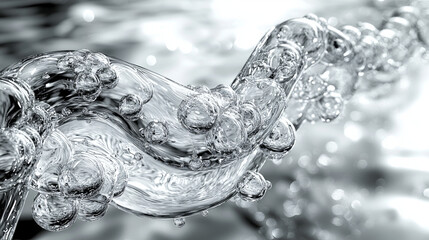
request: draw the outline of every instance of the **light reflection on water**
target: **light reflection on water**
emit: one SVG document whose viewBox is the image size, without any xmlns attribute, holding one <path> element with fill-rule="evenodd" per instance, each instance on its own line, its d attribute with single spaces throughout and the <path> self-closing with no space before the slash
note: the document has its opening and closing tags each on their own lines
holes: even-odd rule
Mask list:
<svg viewBox="0 0 429 240">
<path fill-rule="evenodd" d="M 363 2 L 358 0 L 332 1 L 253 0 L 249 1 L 227 0 L 202 1 L 198 0 L 175 1 L 100 0 L 88 1 L 56 0 L 47 1 L 1 0 L 0 5 L 0 69 L 29 55 L 56 50 L 88 48 L 146 67 L 184 84 L 199 84 L 211 87 L 221 83 L 229 83 L 239 71 L 255 45 L 268 28 L 286 19 L 314 12 L 327 16 L 338 17 L 328 19 L 330 23 L 345 22 L 354 22 L 355 18 L 378 23 L 381 15 L 371 8 L 363 7 Z M 288 160 L 279 167 L 269 163 L 263 170 L 265 176 L 274 183 L 274 187 L 258 206 L 261 211 L 280 213 L 289 206 L 282 203 L 286 198 L 282 186 L 302 171 L 311 171 L 313 165 L 323 166 L 321 172 L 312 174 L 312 187 L 305 190 L 305 194 L 312 194 L 308 199 L 321 199 L 340 189 L 356 199 L 350 203 L 361 215 L 372 216 L 371 220 L 364 223 L 367 233 L 354 239 L 427 239 L 428 231 L 421 214 L 416 207 L 428 208 L 427 196 L 423 194 L 429 187 L 429 180 L 425 173 L 420 171 L 427 152 L 417 155 L 411 169 L 406 161 L 415 149 L 408 147 L 402 162 L 396 153 L 392 154 L 390 138 L 418 139 L 419 151 L 428 150 L 427 145 L 421 144 L 420 128 L 427 129 L 422 121 L 411 128 L 410 116 L 428 118 L 419 111 L 425 96 L 420 90 L 420 99 L 415 101 L 420 108 L 412 107 L 393 115 L 389 111 L 378 113 L 363 108 L 371 105 L 355 101 L 343 119 L 329 126 L 325 125 L 306 126 L 300 130 L 297 145 Z M 232 204 L 212 210 L 207 218 L 197 217 L 189 219 L 185 228 L 178 230 L 168 221 L 141 219 L 123 213 L 111 208 L 102 221 L 91 223 L 79 223 L 63 233 L 48 233 L 39 235 L 40 239 L 242 239 L 274 238 L 258 234 L 255 226 L 265 226 L 270 218 L 264 218 L 265 223 L 258 222 L 251 224 L 248 216 L 255 208 L 233 211 Z M 327 224 L 319 227 L 337 234 L 342 233 L 346 227 L 334 221 L 334 225 Z M 31 201 L 28 201 L 22 218 L 30 218 Z M 307 227 L 317 221 L 300 217 L 300 223 Z M 284 234 L 290 226 L 286 222 L 278 223 Z M 326 142 L 337 142 L 337 147 L 325 149 Z M 411 85 L 411 89 L 405 89 L 400 93 L 416 94 Z M 330 205 L 320 200 L 316 206 L 322 208 Z M 308 228 L 304 227 L 296 233 L 303 234 Z M 399 101 L 408 102 L 403 96 Z M 301 158 L 305 153 L 309 158 Z"/>
</svg>

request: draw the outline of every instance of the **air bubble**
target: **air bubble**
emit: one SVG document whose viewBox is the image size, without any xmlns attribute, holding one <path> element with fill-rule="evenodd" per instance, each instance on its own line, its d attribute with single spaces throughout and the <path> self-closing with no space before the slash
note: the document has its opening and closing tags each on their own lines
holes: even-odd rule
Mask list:
<svg viewBox="0 0 429 240">
<path fill-rule="evenodd" d="M 269 51 L 269 62 L 271 67 L 275 72 L 276 81 L 283 83 L 293 80 L 298 74 L 303 67 L 304 63 L 299 49 L 299 46 L 289 42 L 287 43 L 283 43 Z"/>
<path fill-rule="evenodd" d="M 116 73 L 113 69 L 109 67 L 104 67 L 106 68 L 100 68 L 96 73 L 96 77 L 100 80 L 103 87 L 109 89 L 111 89 L 115 87 L 118 83 L 118 78 Z"/>
<path fill-rule="evenodd" d="M 188 85 L 187 87 L 199 93 L 209 93 L 211 92 L 210 88 L 209 88 L 206 86 L 198 86 Z"/>
<path fill-rule="evenodd" d="M 259 112 L 255 105 L 251 103 L 244 103 L 240 105 L 239 111 L 245 128 L 248 136 L 250 136 L 250 135 L 258 130 L 261 124 L 261 117 Z"/>
<path fill-rule="evenodd" d="M 135 153 L 134 155 L 134 159 L 137 161 L 141 161 L 143 159 L 143 155 L 142 154 L 138 152 L 139 153 Z"/>
<path fill-rule="evenodd" d="M 347 35 L 340 31 L 334 28 L 332 28 L 328 33 L 327 37 L 328 39 L 328 43 L 327 48 L 322 61 L 330 65 L 341 65 L 350 61 L 354 51 L 352 42 L 349 39 Z"/>
<path fill-rule="evenodd" d="M 100 53 L 89 53 L 88 55 L 87 53 L 85 60 L 87 64 L 91 65 L 92 68 L 98 69 L 103 68 L 110 65 L 110 60 L 104 54 Z"/>
<path fill-rule="evenodd" d="M 173 223 L 176 227 L 181 228 L 185 225 L 186 221 L 185 223 L 185 218 L 181 217 L 177 218 L 174 218 Z"/>
<path fill-rule="evenodd" d="M 247 135 L 241 117 L 238 112 L 234 109 L 229 109 L 220 116 L 216 124 L 210 131 L 207 136 L 207 141 L 209 144 L 215 151 L 223 153 L 228 153 L 238 149 L 245 143 L 247 139 Z"/>
<path fill-rule="evenodd" d="M 75 87 L 77 91 L 82 97 L 85 101 L 90 102 L 91 102 L 95 101 L 100 94 L 101 92 L 101 84 L 99 80 L 91 74 L 81 73 L 76 77 L 75 82 Z"/>
<path fill-rule="evenodd" d="M 60 231 L 65 229 L 71 226 L 75 222 L 77 214 L 77 209 L 76 202 L 73 200 L 67 199 L 57 195 L 53 195 L 41 194 L 39 193 L 34 200 L 33 205 L 32 212 L 33 218 L 38 225 L 43 228 L 49 231 Z"/>
<path fill-rule="evenodd" d="M 328 84 L 321 78 L 317 75 L 305 73 L 302 77 L 297 83 L 293 91 L 293 97 L 297 99 L 306 100 L 316 99 L 317 98 L 323 95 L 324 92 L 326 92 Z"/>
<path fill-rule="evenodd" d="M 340 114 L 343 108 L 344 103 L 342 98 L 340 94 L 334 92 L 330 92 L 326 94 L 317 102 L 317 106 L 320 112 L 320 118 L 322 121 L 329 122 L 336 119 Z"/>
<path fill-rule="evenodd" d="M 260 79 L 256 80 L 247 80 L 239 85 L 236 90 L 237 93 L 240 97 L 240 102 L 249 102 L 254 104 L 259 111 L 261 118 L 261 125 L 264 127 L 269 125 L 271 119 L 275 111 L 277 111 L 284 99 L 284 91 L 279 84 L 279 83 L 271 79 Z"/>
<path fill-rule="evenodd" d="M 219 105 L 221 108 L 225 108 L 232 105 L 235 105 L 237 101 L 237 95 L 233 89 L 229 86 L 223 85 L 225 84 L 221 84 L 210 90 L 212 91 L 213 98 L 214 97 L 219 101 L 217 101 Z"/>
<path fill-rule="evenodd" d="M 62 170 L 61 174 L 59 178 L 59 183 L 60 189 L 63 194 L 68 197 L 79 198 L 85 198 L 96 195 L 100 189 L 103 184 L 103 175 L 102 171 L 96 162 L 96 160 L 91 159 L 92 155 L 80 153 L 74 154 L 72 162 L 68 163 Z"/>
<path fill-rule="evenodd" d="M 142 114 L 143 100 L 138 96 L 133 94 L 129 94 L 125 96 L 120 100 L 119 109 L 120 114 L 127 119 L 130 120 L 134 121 L 140 118 Z"/>
<path fill-rule="evenodd" d="M 310 64 L 312 64 L 316 62 L 322 57 L 325 50 L 326 40 L 326 34 L 323 28 L 317 21 L 309 19 L 301 18 L 299 19 L 292 19 L 285 22 L 280 28 L 280 32 L 278 33 L 278 37 L 280 41 L 291 41 L 303 47 L 303 48 L 306 53 L 307 59 Z"/>
<path fill-rule="evenodd" d="M 342 97 L 346 99 L 350 99 L 356 91 L 356 86 L 358 79 L 358 74 L 355 70 L 350 68 L 346 66 L 332 66 L 327 68 L 325 72 L 321 74 L 321 78 L 328 84 L 335 87 L 335 91 L 341 94 Z"/>
<path fill-rule="evenodd" d="M 168 130 L 165 124 L 161 122 L 153 121 L 148 124 L 144 130 L 144 134 L 145 138 L 149 143 L 160 144 L 165 143 L 168 139 Z"/>
<path fill-rule="evenodd" d="M 79 204 L 78 215 L 78 219 L 82 221 L 94 221 L 99 219 L 103 217 L 107 211 L 109 204 L 109 200 L 106 196 L 100 195 L 98 197 L 89 199 L 82 199 Z"/>
<path fill-rule="evenodd" d="M 190 160 L 189 163 L 189 168 L 192 170 L 197 170 L 201 169 L 203 165 L 203 161 L 201 159 L 197 158 Z"/>
<path fill-rule="evenodd" d="M 203 133 L 211 129 L 215 122 L 218 116 L 219 108 L 212 96 L 208 94 L 200 94 L 192 96 L 187 99 L 182 101 L 177 112 L 179 120 L 185 128 L 191 132 L 196 134 Z"/>
<path fill-rule="evenodd" d="M 353 45 L 357 44 L 360 39 L 362 34 L 360 30 L 357 28 L 353 26 L 349 25 L 346 25 L 341 28 L 342 33 L 343 33 L 346 35 Z"/>
<path fill-rule="evenodd" d="M 66 55 L 58 60 L 57 65 L 58 69 L 61 71 L 69 71 L 73 70 L 74 67 L 78 60 L 77 60 L 75 56 L 71 55 Z"/>
</svg>

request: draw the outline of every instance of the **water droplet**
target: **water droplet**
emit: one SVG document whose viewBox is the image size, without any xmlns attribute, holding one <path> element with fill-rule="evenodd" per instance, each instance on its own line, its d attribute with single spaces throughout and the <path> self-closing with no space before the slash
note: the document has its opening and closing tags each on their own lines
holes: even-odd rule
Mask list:
<svg viewBox="0 0 429 240">
<path fill-rule="evenodd" d="M 343 108 L 343 104 L 344 104 L 341 96 L 337 93 L 333 92 L 330 92 L 326 94 L 317 102 L 317 107 L 319 111 L 320 116 L 319 116 L 322 121 L 329 122 L 337 118 L 340 114 Z"/>
<path fill-rule="evenodd" d="M 185 128 L 191 132 L 196 134 L 203 133 L 209 130 L 214 124 L 218 116 L 219 108 L 212 96 L 208 94 L 200 94 L 192 96 L 187 99 L 182 101 L 177 112 L 179 120 Z"/>
<path fill-rule="evenodd" d="M 77 209 L 76 202 L 72 200 L 64 198 L 60 196 L 55 195 L 41 194 L 39 193 L 36 197 L 33 203 L 33 207 L 32 212 L 33 218 L 38 225 L 45 229 L 49 231 L 60 231 L 65 229 L 71 226 L 75 222 L 77 214 Z"/>
<path fill-rule="evenodd" d="M 218 152 L 228 153 L 238 149 L 245 143 L 247 139 L 247 135 L 243 123 L 239 114 L 235 109 L 229 109 L 221 115 L 213 128 L 209 132 L 207 135 L 207 141 L 212 149 Z"/>
<path fill-rule="evenodd" d="M 177 218 L 174 218 L 173 222 L 176 227 L 180 228 L 184 226 L 186 222 L 185 223 L 185 218 L 181 217 Z"/>
<path fill-rule="evenodd" d="M 238 184 L 238 194 L 241 199 L 247 201 L 256 201 L 261 199 L 265 194 L 268 188 L 267 183 L 263 176 L 260 173 L 252 171 L 249 171 L 245 173 L 245 174 L 242 178 L 242 179 Z"/>
<path fill-rule="evenodd" d="M 115 88 L 118 83 L 118 78 L 116 73 L 113 69 L 109 67 L 104 67 L 106 68 L 100 68 L 96 73 L 96 77 L 100 80 L 103 87 L 109 89 Z"/>
<path fill-rule="evenodd" d="M 270 151 L 278 153 L 283 154 L 287 153 L 293 146 L 295 142 L 295 128 L 291 122 L 285 117 L 281 116 L 278 121 L 274 127 L 264 140 L 260 148 L 266 149 Z"/>
<path fill-rule="evenodd" d="M 91 102 L 95 101 L 98 96 L 100 95 L 101 91 L 101 84 L 99 80 L 92 75 L 91 74 L 81 73 L 76 77 L 75 82 L 75 88 L 85 101 L 90 102 Z"/>
<path fill-rule="evenodd" d="M 161 144 L 167 141 L 168 137 L 168 130 L 165 124 L 161 122 L 155 121 L 153 121 L 148 124 L 144 130 L 144 134 L 145 138 L 149 143 L 160 144 Z"/>
<path fill-rule="evenodd" d="M 254 104 L 250 103 L 244 103 L 242 104 L 241 104 L 239 109 L 242 120 L 248 136 L 250 136 L 250 135 L 258 130 L 261 124 L 261 117 L 259 112 Z"/>
<path fill-rule="evenodd" d="M 207 217 L 209 213 L 209 211 L 207 210 L 203 210 L 205 211 L 201 211 L 203 212 L 201 213 L 203 217 Z"/>
<path fill-rule="evenodd" d="M 91 155 L 87 154 L 79 153 L 75 153 L 73 156 L 72 162 L 69 163 L 63 168 L 59 177 L 59 183 L 60 189 L 63 194 L 68 197 L 79 198 L 86 198 L 95 195 L 100 189 L 103 184 L 103 175 L 102 171 Z"/>
<path fill-rule="evenodd" d="M 143 100 L 138 96 L 133 94 L 129 94 L 125 96 L 120 100 L 119 109 L 120 114 L 127 119 L 134 121 L 140 118 L 142 114 Z"/>
</svg>

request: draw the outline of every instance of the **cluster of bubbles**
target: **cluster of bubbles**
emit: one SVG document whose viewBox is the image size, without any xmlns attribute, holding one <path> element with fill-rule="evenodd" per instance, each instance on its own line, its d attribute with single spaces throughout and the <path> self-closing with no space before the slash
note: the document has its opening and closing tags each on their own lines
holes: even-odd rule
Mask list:
<svg viewBox="0 0 429 240">
<path fill-rule="evenodd" d="M 74 85 L 75 90 L 80 94 L 85 101 L 90 102 L 95 101 L 100 94 L 103 88 L 108 89 L 114 88 L 117 84 L 118 80 L 116 72 L 111 68 L 109 58 L 100 53 L 92 53 L 88 50 L 79 50 L 68 54 L 58 60 L 57 66 L 59 70 L 75 74 Z"/>
<path fill-rule="evenodd" d="M 286 114 L 293 123 L 298 126 L 305 120 L 311 122 L 322 121 L 329 122 L 337 118 L 340 114 L 345 101 L 351 98 L 357 90 L 364 91 L 377 91 L 388 84 L 394 84 L 400 77 L 400 72 L 405 64 L 417 50 L 419 45 L 419 33 L 424 30 L 420 23 L 419 10 L 413 7 L 406 6 L 399 8 L 392 13 L 391 17 L 384 21 L 380 29 L 369 23 L 361 22 L 356 26 L 346 25 L 337 29 L 327 25 L 327 46 L 322 59 L 307 70 L 297 84 L 293 92 L 290 103 L 296 107 L 287 109 Z"/>
<path fill-rule="evenodd" d="M 33 217 L 38 224 L 47 230 L 58 231 L 69 227 L 75 220 L 92 221 L 103 216 L 112 200 L 123 209 L 137 214 L 175 217 L 174 224 L 179 227 L 185 224 L 183 216 L 196 212 L 190 209 L 169 213 L 165 206 L 149 205 L 154 202 L 152 192 L 159 190 L 164 201 L 177 197 L 177 188 L 183 194 L 189 193 L 175 186 L 196 180 L 200 170 L 216 179 L 200 189 L 191 185 L 196 201 L 210 202 L 198 207 L 201 211 L 226 200 L 233 195 L 247 202 L 260 200 L 271 186 L 258 171 L 266 158 L 281 159 L 291 150 L 295 142 L 295 131 L 304 120 L 312 122 L 319 120 L 330 122 L 340 115 L 345 100 L 350 98 L 358 87 L 368 82 L 387 80 L 386 75 L 399 68 L 415 50 L 418 29 L 416 9 L 406 7 L 398 10 L 385 22 L 380 30 L 367 23 L 336 29 L 328 25 L 325 19 L 310 15 L 281 23 L 265 36 L 253 53 L 231 86 L 220 85 L 212 89 L 205 87 L 184 87 L 150 72 L 87 50 L 55 53 L 29 60 L 7 69 L 0 75 L 10 80 L 1 82 L 5 89 L 12 84 L 22 84 L 11 88 L 29 92 L 28 96 L 13 95 L 15 102 L 11 102 L 4 93 L 2 101 L 10 105 L 9 119 L 4 120 L 6 130 L 0 132 L 0 164 L 1 190 L 10 188 L 31 172 L 30 187 L 39 192 L 33 204 Z M 140 190 L 146 198 L 148 206 L 136 206 L 137 192 L 126 188 L 128 179 L 133 179 L 131 186 Z M 148 172 L 166 181 L 145 181 L 148 186 L 138 187 L 135 182 L 146 177 Z M 154 165 L 155 159 L 176 169 L 168 174 L 164 165 Z M 60 85 L 70 86 L 71 91 L 61 95 Z M 124 166 L 130 158 L 132 163 L 139 163 L 138 167 L 130 168 Z M 209 190 L 213 186 L 225 191 L 224 195 Z M 30 113 L 17 111 L 14 105 L 20 105 L 19 109 L 28 108 Z M 132 147 L 112 147 L 124 143 Z M 231 176 L 224 182 L 216 182 L 226 176 Z M 157 210 L 167 211 L 167 213 L 152 213 Z M 106 131 L 99 127 L 104 124 L 108 127 Z M 47 70 L 39 70 L 44 63 Z M 134 210 L 144 208 L 147 213 Z M 218 200 L 214 195 L 225 196 Z M 36 99 L 36 104 L 26 104 Z M 91 136 L 98 131 L 100 136 Z M 67 81 L 61 82 L 58 76 Z"/>
<path fill-rule="evenodd" d="M 100 153 L 95 152 L 91 152 L 93 141 L 85 139 L 71 139 L 66 136 L 59 130 L 55 130 L 45 139 L 40 158 L 35 167 L 30 180 L 30 187 L 38 192 L 33 204 L 33 217 L 38 224 L 46 230 L 55 231 L 59 231 L 71 226 L 78 219 L 82 221 L 94 221 L 104 216 L 113 197 L 120 196 L 124 191 L 126 184 L 126 173 L 121 163 L 112 157 L 108 158 Z"/>
</svg>

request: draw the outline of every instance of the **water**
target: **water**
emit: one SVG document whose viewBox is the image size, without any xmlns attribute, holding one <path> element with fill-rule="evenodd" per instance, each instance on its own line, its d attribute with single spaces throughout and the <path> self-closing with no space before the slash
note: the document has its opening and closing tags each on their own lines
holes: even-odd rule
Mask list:
<svg viewBox="0 0 429 240">
<path fill-rule="evenodd" d="M 285 127 L 275 127 L 278 136 L 266 141 L 264 151 L 259 146 L 274 128 L 286 104 L 286 100 L 303 70 L 307 60 L 316 61 L 321 58 L 325 40 L 322 26 L 315 20 L 304 19 L 285 22 L 281 27 L 290 27 L 294 32 L 298 25 L 307 27 L 303 39 L 297 31 L 291 35 L 278 35 L 279 27 L 268 33 L 263 39 L 231 87 L 222 85 L 210 89 L 202 87 L 185 87 L 145 69 L 86 50 L 71 52 L 57 52 L 30 58 L 8 68 L 2 73 L 3 77 L 31 88 L 38 102 L 38 113 L 31 115 L 30 122 L 45 138 L 40 161 L 36 164 L 31 183 L 32 188 L 40 192 L 34 203 L 34 215 L 37 223 L 46 229 L 57 231 L 69 226 L 77 217 L 85 222 L 97 219 L 105 213 L 107 204 L 111 203 L 123 210 L 139 215 L 170 217 L 184 216 L 205 210 L 225 201 L 237 193 L 245 199 L 253 201 L 263 196 L 269 186 L 257 171 L 264 162 L 264 152 L 272 150 L 286 152 L 293 146 L 294 135 L 290 124 Z M 275 147 L 274 141 L 285 138 L 290 139 L 286 146 Z M 66 209 L 61 216 L 49 209 Z M 63 206 L 58 204 L 60 197 L 68 197 Z M 290 42 L 291 38 L 300 38 L 298 45 Z M 321 39 L 311 44 L 309 38 Z"/>
<path fill-rule="evenodd" d="M 5 130 L 0 133 L 1 190 L 9 190 L 31 174 L 30 186 L 40 193 L 34 201 L 33 215 L 37 223 L 47 230 L 58 231 L 70 226 L 75 220 L 92 221 L 103 216 L 109 204 L 136 215 L 173 218 L 176 226 L 184 226 L 184 216 L 207 210 L 224 202 L 236 194 L 245 201 L 254 201 L 263 197 L 270 185 L 258 171 L 268 156 L 281 157 L 293 147 L 295 140 L 295 119 L 288 120 L 289 116 L 298 116 L 313 120 L 333 121 L 341 112 L 344 96 L 353 90 L 342 91 L 343 88 L 353 88 L 355 78 L 350 78 L 351 84 L 335 85 L 325 75 L 333 63 L 356 64 L 348 54 L 351 41 L 327 26 L 326 21 L 309 14 L 304 18 L 289 20 L 277 26 L 265 35 L 231 86 L 220 85 L 212 89 L 205 87 L 186 87 L 141 67 L 86 50 L 57 52 L 35 56 L 11 66 L 0 73 L 0 99 L 5 105 L 1 123 Z M 366 34 L 363 42 L 375 50 L 379 43 L 369 38 L 374 32 L 366 25 L 357 30 Z M 374 70 L 379 61 L 364 48 L 362 55 L 366 60 L 364 69 Z M 290 95 L 293 101 L 304 104 L 303 108 L 286 108 Z M 328 39 L 334 39 L 336 45 L 328 45 Z M 340 92 L 331 91 L 332 87 Z"/>
</svg>

